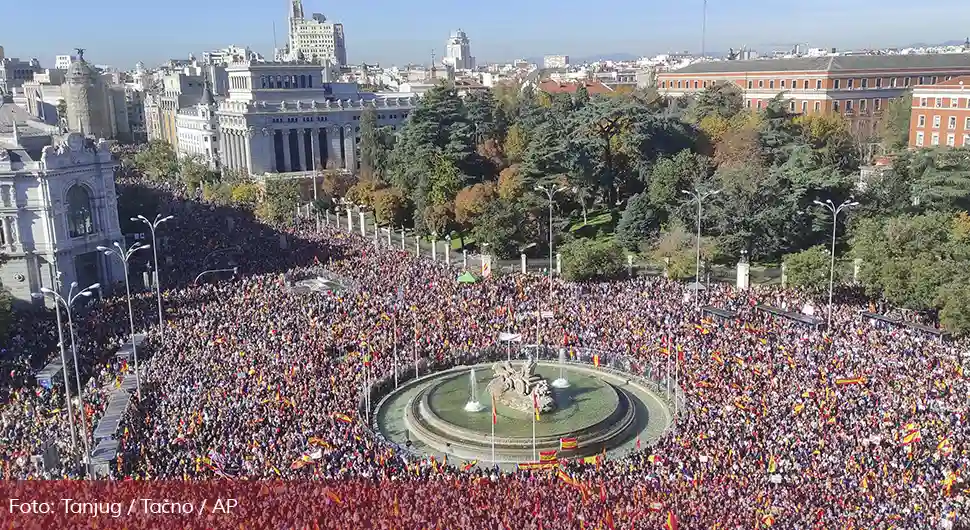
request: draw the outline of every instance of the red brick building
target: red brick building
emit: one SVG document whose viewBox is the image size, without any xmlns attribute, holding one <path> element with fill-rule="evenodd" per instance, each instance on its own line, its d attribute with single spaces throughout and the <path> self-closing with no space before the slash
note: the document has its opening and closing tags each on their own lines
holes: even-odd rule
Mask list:
<svg viewBox="0 0 970 530">
<path fill-rule="evenodd" d="M 585 85 L 587 91 L 590 95 L 605 94 L 613 93 L 614 91 L 602 82 L 596 81 L 568 82 L 560 82 L 553 80 L 545 80 L 538 84 L 538 90 L 551 95 L 561 93 L 574 94 L 581 85 Z"/>
<path fill-rule="evenodd" d="M 761 60 L 702 62 L 658 75 L 658 89 L 661 94 L 676 97 L 696 93 L 716 83 L 732 83 L 740 89 L 749 108 L 761 108 L 782 92 L 789 100 L 789 111 L 806 114 L 839 112 L 852 122 L 854 128 L 865 133 L 875 133 L 884 111 L 890 102 L 916 86 L 943 82 L 959 76 L 970 75 L 970 54 L 954 54 L 842 56 Z"/>
<path fill-rule="evenodd" d="M 922 85 L 914 87 L 909 142 L 910 147 L 915 148 L 943 145 L 954 147 L 970 147 L 970 76 L 961 76 L 935 84 Z"/>
</svg>

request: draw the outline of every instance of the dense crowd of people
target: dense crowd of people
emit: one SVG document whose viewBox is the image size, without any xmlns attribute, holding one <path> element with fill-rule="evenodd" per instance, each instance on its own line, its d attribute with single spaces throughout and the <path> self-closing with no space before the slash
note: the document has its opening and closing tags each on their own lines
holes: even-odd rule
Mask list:
<svg viewBox="0 0 970 530">
<path fill-rule="evenodd" d="M 464 286 L 455 281 L 456 269 L 328 226 L 317 232 L 308 222 L 283 230 L 288 249 L 280 249 L 280 232 L 240 213 L 206 205 L 171 188 L 156 190 L 183 204 L 164 231 L 178 259 L 162 266 L 166 322 L 159 327 L 151 293 L 136 296 L 137 327 L 149 330 L 142 382 L 145 396 L 127 412 L 120 434 L 120 456 L 111 471 L 117 479 L 307 479 L 328 482 L 342 502 L 322 502 L 286 512 L 294 525 L 348 528 L 342 521 L 374 528 L 550 529 L 584 528 L 661 528 L 672 515 L 682 528 L 811 528 L 924 529 L 968 524 L 963 491 L 970 455 L 968 416 L 970 384 L 962 369 L 965 341 L 940 341 L 917 330 L 883 326 L 859 316 L 869 305 L 860 295 L 844 294 L 836 303 L 830 332 L 755 310 L 758 303 L 796 309 L 817 301 L 799 291 L 760 287 L 745 291 L 716 285 L 702 294 L 704 304 L 738 312 L 737 320 L 704 315 L 680 283 L 657 277 L 603 283 L 571 284 L 534 275 L 507 275 Z M 415 356 L 425 371 L 461 363 L 476 352 L 493 346 L 500 331 L 521 333 L 527 342 L 619 352 L 655 373 L 675 362 L 687 403 L 673 428 L 652 446 L 595 464 L 565 462 L 563 472 L 593 493 L 587 495 L 549 472 L 510 471 L 417 459 L 372 435 L 357 413 L 366 370 L 371 378 L 392 373 L 396 341 L 401 373 L 412 369 Z M 0 452 L 8 478 L 80 477 L 78 465 L 40 472 L 28 457 L 50 441 L 58 445 L 67 463 L 80 454 L 71 445 L 61 391 L 35 388 L 24 352 L 55 351 L 56 332 L 48 322 L 15 330 L 10 350 L 18 353 L 3 381 L 5 402 L 0 409 Z M 129 334 L 125 300 L 108 297 L 90 307 L 77 329 L 86 370 L 85 413 L 96 424 L 109 393 L 133 367 L 111 360 L 110 352 Z M 239 277 L 191 284 L 213 251 L 239 245 Z M 296 293 L 291 279 L 325 274 L 346 280 L 345 288 L 328 293 Z M 550 310 L 554 318 L 520 321 L 515 316 Z"/>
</svg>

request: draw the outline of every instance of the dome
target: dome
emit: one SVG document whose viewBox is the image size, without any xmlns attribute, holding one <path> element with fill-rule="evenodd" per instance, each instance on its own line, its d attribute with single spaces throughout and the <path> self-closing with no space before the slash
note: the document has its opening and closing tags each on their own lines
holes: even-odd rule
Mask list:
<svg viewBox="0 0 970 530">
<path fill-rule="evenodd" d="M 65 78 L 68 83 L 75 84 L 93 84 L 98 77 L 98 74 L 90 64 L 86 62 L 82 57 L 77 60 L 72 62 L 66 72 Z"/>
</svg>

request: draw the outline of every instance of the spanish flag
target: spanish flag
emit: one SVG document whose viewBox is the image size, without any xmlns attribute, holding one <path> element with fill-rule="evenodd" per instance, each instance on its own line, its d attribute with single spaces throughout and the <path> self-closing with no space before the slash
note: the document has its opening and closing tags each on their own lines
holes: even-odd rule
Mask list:
<svg viewBox="0 0 970 530">
<path fill-rule="evenodd" d="M 766 514 L 761 520 L 762 524 L 766 527 L 770 527 L 774 525 L 775 520 L 772 514 Z"/>
<path fill-rule="evenodd" d="M 917 441 L 921 440 L 921 434 L 918 429 L 904 435 L 902 441 L 902 445 L 909 445 Z"/>
<path fill-rule="evenodd" d="M 540 419 L 540 411 L 539 407 L 537 394 L 533 393 L 533 403 L 534 407 L 535 421 L 539 421 Z"/>
<path fill-rule="evenodd" d="M 944 437 L 939 443 L 937 447 L 937 451 L 944 456 L 948 456 L 954 452 L 954 448 L 952 442 L 949 437 Z"/>
<path fill-rule="evenodd" d="M 864 384 L 866 380 L 864 377 L 856 377 L 854 378 L 844 378 L 836 379 L 835 384 L 840 386 L 858 384 Z"/>
<path fill-rule="evenodd" d="M 472 461 L 465 463 L 462 468 L 466 472 L 473 468 L 479 462 L 476 460 L 472 460 Z"/>
<path fill-rule="evenodd" d="M 491 395 L 492 420 L 492 424 L 495 425 L 497 424 L 497 413 L 495 397 L 494 395 Z"/>
<path fill-rule="evenodd" d="M 594 354 L 593 359 L 593 363 L 594 367 L 599 367 L 600 361 L 599 356 L 598 354 Z"/>
<path fill-rule="evenodd" d="M 335 493 L 328 489 L 324 491 L 327 498 L 339 505 L 342 505 L 343 503 L 342 499 Z"/>
<path fill-rule="evenodd" d="M 334 413 L 333 416 L 335 419 L 341 422 L 348 423 L 353 423 L 353 419 L 348 416 L 344 414 L 338 413 Z"/>
<path fill-rule="evenodd" d="M 665 530 L 678 530 L 679 527 L 676 515 L 672 511 L 668 511 L 665 523 Z"/>
<path fill-rule="evenodd" d="M 557 451 L 553 450 L 546 451 L 539 451 L 540 462 L 553 462 L 557 461 Z"/>
<path fill-rule="evenodd" d="M 560 450 L 574 450 L 578 448 L 578 443 L 577 438 L 573 437 L 563 437 L 560 441 Z"/>
<path fill-rule="evenodd" d="M 564 471 L 561 468 L 557 473 L 557 477 L 563 482 L 571 486 L 582 489 L 582 484 L 578 481 L 570 476 Z"/>
</svg>

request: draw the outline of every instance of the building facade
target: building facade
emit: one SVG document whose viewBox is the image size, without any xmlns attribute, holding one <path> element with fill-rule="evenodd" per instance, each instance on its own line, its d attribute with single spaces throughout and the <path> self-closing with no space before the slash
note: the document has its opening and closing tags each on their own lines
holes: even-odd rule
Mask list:
<svg viewBox="0 0 970 530">
<path fill-rule="evenodd" d="M 728 83 L 738 86 L 748 108 L 761 108 L 778 95 L 784 93 L 791 111 L 804 114 L 839 113 L 845 116 L 857 131 L 874 134 L 889 102 L 898 98 L 917 85 L 932 84 L 970 73 L 970 54 L 926 54 L 928 55 L 840 56 L 742 61 L 717 61 L 697 63 L 678 70 L 660 73 L 658 77 L 659 93 L 672 97 L 694 94 L 716 83 Z"/>
<path fill-rule="evenodd" d="M 26 82 L 32 81 L 37 73 L 43 71 L 37 59 L 33 59 L 26 61 L 16 58 L 9 58 L 4 56 L 0 47 L 0 94 L 5 93 L 11 93 L 16 89 L 21 87 Z"/>
<path fill-rule="evenodd" d="M 117 139 L 124 141 L 131 141 L 131 132 L 128 116 L 128 107 L 124 87 L 119 85 L 109 86 L 98 71 L 83 58 L 83 50 L 79 49 L 77 58 L 66 71 L 64 83 L 61 87 L 67 110 L 67 117 L 65 125 L 69 129 L 94 138 Z"/>
<path fill-rule="evenodd" d="M 69 55 L 56 55 L 55 60 L 54 69 L 61 70 L 66 70 L 70 67 L 71 63 L 76 60 L 75 56 Z"/>
<path fill-rule="evenodd" d="M 219 103 L 217 113 L 222 167 L 255 175 L 271 173 L 294 173 L 312 171 L 320 167 L 334 167 L 356 172 L 359 162 L 359 123 L 361 112 L 368 107 L 376 108 L 379 126 L 400 127 L 417 102 L 417 95 L 401 93 L 377 94 L 358 91 L 357 83 L 332 83 L 320 65 L 283 63 L 252 63 L 229 66 L 228 71 L 230 86 L 228 97 Z"/>
<path fill-rule="evenodd" d="M 470 70 L 475 68 L 475 60 L 470 51 L 470 41 L 463 30 L 459 29 L 450 36 L 446 44 L 446 54 L 442 61 L 445 64 L 457 70 Z"/>
<path fill-rule="evenodd" d="M 124 280 L 124 269 L 118 261 L 96 250 L 98 246 L 111 246 L 114 241 L 124 242 L 119 225 L 114 178 L 116 165 L 106 140 L 95 141 L 78 133 L 58 134 L 57 129 L 32 120 L 26 110 L 11 104 L 0 104 L 0 247 L 6 259 L 0 270 L 0 280 L 16 299 L 32 303 L 31 294 L 43 287 L 57 289 L 55 280 L 60 273 L 63 286 L 75 281 L 82 287 L 98 282 L 109 289 L 116 283 Z"/>
<path fill-rule="evenodd" d="M 931 85 L 921 85 L 914 88 L 910 129 L 909 146 L 915 148 L 940 146 L 961 147 L 970 147 L 970 76 L 963 76 Z"/>
<path fill-rule="evenodd" d="M 202 57 L 202 64 L 224 66 L 238 62 L 256 62 L 264 60 L 259 54 L 254 52 L 249 47 L 240 47 L 231 45 L 223 49 L 203 52 Z"/>
<path fill-rule="evenodd" d="M 310 19 L 304 19 L 302 0 L 292 0 L 288 20 L 289 24 L 288 45 L 287 52 L 291 60 L 299 59 L 321 64 L 329 61 L 337 65 L 347 65 L 347 57 L 343 24 L 328 21 L 324 15 L 319 13 L 313 13 Z"/>
<path fill-rule="evenodd" d="M 569 56 L 565 55 L 548 55 L 543 58 L 543 67 L 547 69 L 565 68 L 569 66 Z"/>
<path fill-rule="evenodd" d="M 198 104 L 180 111 L 177 116 L 176 122 L 178 141 L 177 152 L 180 157 L 197 157 L 211 169 L 215 170 L 220 168 L 219 139 L 218 122 L 216 116 L 217 104 L 210 87 L 205 86 L 203 95 Z"/>
</svg>

